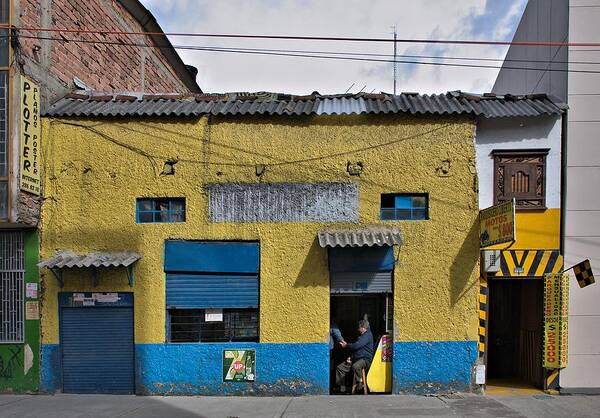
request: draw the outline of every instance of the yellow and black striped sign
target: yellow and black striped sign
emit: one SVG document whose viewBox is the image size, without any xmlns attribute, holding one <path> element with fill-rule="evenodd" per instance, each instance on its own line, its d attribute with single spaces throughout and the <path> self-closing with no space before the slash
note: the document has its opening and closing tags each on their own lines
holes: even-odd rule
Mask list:
<svg viewBox="0 0 600 418">
<path fill-rule="evenodd" d="M 500 270 L 491 277 L 518 278 L 543 278 L 545 274 L 556 273 L 560 272 L 563 267 L 563 259 L 558 250 L 507 250 L 501 251 Z"/>
<path fill-rule="evenodd" d="M 485 356 L 486 347 L 487 317 L 488 291 L 488 285 L 486 277 L 480 277 L 479 300 L 479 336 L 478 349 L 479 357 L 481 358 Z"/>
<path fill-rule="evenodd" d="M 573 270 L 577 280 L 581 289 L 596 282 L 592 272 L 591 265 L 589 260 L 586 260 L 578 264 L 573 267 Z"/>
</svg>

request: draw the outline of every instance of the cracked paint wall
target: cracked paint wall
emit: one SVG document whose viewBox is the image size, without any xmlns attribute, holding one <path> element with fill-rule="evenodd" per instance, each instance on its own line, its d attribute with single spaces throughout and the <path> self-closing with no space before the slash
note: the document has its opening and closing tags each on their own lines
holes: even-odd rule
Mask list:
<svg viewBox="0 0 600 418">
<path fill-rule="evenodd" d="M 45 259 L 61 248 L 83 253 L 91 251 L 132 250 L 143 255 L 135 269 L 135 325 L 137 393 L 276 394 L 327 393 L 329 378 L 329 277 L 326 252 L 315 240 L 318 229 L 379 224 L 401 228 L 404 239 L 394 274 L 395 391 L 419 391 L 423 384 L 439 390 L 468 387 L 475 357 L 477 336 L 478 216 L 473 121 L 466 118 L 448 118 L 362 115 L 329 117 L 252 117 L 180 119 L 44 119 L 44 135 L 47 139 L 43 154 L 45 189 L 42 217 L 41 256 Z M 224 344 L 165 344 L 165 279 L 163 254 L 165 239 L 226 240 L 260 241 L 260 343 Z M 208 186 L 219 183 L 329 183 L 357 183 L 359 191 L 358 222 L 290 222 L 214 223 L 209 220 Z M 57 280 L 44 271 L 42 385 L 46 391 L 60 390 Z M 379 221 L 380 194 L 394 192 L 428 192 L 430 202 L 429 221 Z M 186 223 L 135 224 L 135 205 L 137 197 L 186 197 Z M 257 379 L 255 383 L 222 385 L 220 355 L 222 348 L 257 347 Z M 129 292 L 124 271 L 99 271 L 97 288 L 92 288 L 87 271 L 65 272 L 65 291 Z M 406 358 L 418 358 L 420 362 L 407 362 Z"/>
</svg>

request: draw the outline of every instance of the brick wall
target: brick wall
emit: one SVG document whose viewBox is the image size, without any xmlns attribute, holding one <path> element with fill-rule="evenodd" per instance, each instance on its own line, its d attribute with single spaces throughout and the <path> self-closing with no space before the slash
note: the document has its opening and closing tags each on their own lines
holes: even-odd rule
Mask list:
<svg viewBox="0 0 600 418">
<path fill-rule="evenodd" d="M 153 40 L 146 36 L 110 35 L 63 33 L 41 33 L 22 32 L 15 54 L 21 73 L 40 83 L 42 107 L 46 106 L 74 88 L 73 78 L 77 77 L 93 90 L 118 92 L 129 91 L 156 93 L 190 93 L 189 89 L 178 76 L 161 50 L 153 47 Z M 44 27 L 111 31 L 144 32 L 143 26 L 116 0 L 13 0 L 13 24 L 22 27 Z M 22 224 L 34 226 L 38 224 L 41 198 L 18 190 L 14 183 L 12 188 L 11 199 L 14 214 L 10 216 L 12 221 Z M 70 39 L 142 44 L 148 47 L 67 41 Z M 11 114 L 13 127 L 13 137 L 18 138 L 18 111 Z M 23 37 L 31 35 L 56 38 L 61 40 L 35 39 Z M 14 103 L 18 103 L 18 89 L 14 87 Z M 18 178 L 18 169 L 12 175 Z"/>
<path fill-rule="evenodd" d="M 155 93 L 164 92 L 188 93 L 190 91 L 179 78 L 160 49 L 151 47 L 155 44 L 146 36 L 48 33 L 44 35 L 54 38 L 73 39 L 92 41 L 135 43 L 146 45 L 150 47 L 77 42 L 63 40 L 55 41 L 21 38 L 21 63 L 25 74 L 37 79 L 45 88 L 46 94 L 51 99 L 64 93 L 64 89 L 73 87 L 73 77 L 79 78 L 91 89 L 103 91 L 142 91 Z M 136 19 L 116 0 L 19 0 L 19 25 L 23 27 L 35 27 L 74 28 L 136 32 L 142 32 L 143 28 Z"/>
</svg>

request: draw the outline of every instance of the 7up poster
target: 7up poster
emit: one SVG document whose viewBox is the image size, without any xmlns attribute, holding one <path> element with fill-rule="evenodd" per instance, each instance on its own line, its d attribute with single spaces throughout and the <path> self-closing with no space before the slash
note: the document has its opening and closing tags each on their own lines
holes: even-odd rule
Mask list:
<svg viewBox="0 0 600 418">
<path fill-rule="evenodd" d="M 223 355 L 223 381 L 255 381 L 255 350 L 224 350 Z"/>
</svg>

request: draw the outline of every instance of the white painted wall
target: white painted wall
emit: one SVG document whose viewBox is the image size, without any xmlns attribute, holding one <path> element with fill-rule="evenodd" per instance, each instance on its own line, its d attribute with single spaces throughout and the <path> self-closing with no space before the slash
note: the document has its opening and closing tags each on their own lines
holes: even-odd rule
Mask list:
<svg viewBox="0 0 600 418">
<path fill-rule="evenodd" d="M 569 267 L 589 257 L 599 283 L 580 289 L 571 273 L 569 317 L 569 366 L 560 373 L 560 385 L 568 391 L 600 390 L 600 187 L 600 79 L 599 75 L 570 72 L 568 80 L 568 103 L 570 108 L 568 116 L 567 165 L 567 194 L 565 236 L 565 265 Z M 569 42 L 587 42 L 600 40 L 600 0 L 571 0 L 569 7 Z M 600 50 L 593 51 L 589 48 L 569 47 L 569 62 L 580 61 L 599 62 Z M 570 63 L 572 69 L 591 69 L 592 65 L 584 66 Z"/>
<path fill-rule="evenodd" d="M 546 116 L 533 118 L 514 118 L 482 119 L 478 120 L 476 135 L 476 161 L 479 183 L 479 203 L 480 209 L 486 208 L 493 205 L 494 175 L 494 162 L 491 151 L 498 150 L 531 149 L 550 149 L 546 162 L 546 207 L 551 208 L 559 208 L 560 204 L 561 122 L 561 117 Z"/>
</svg>

